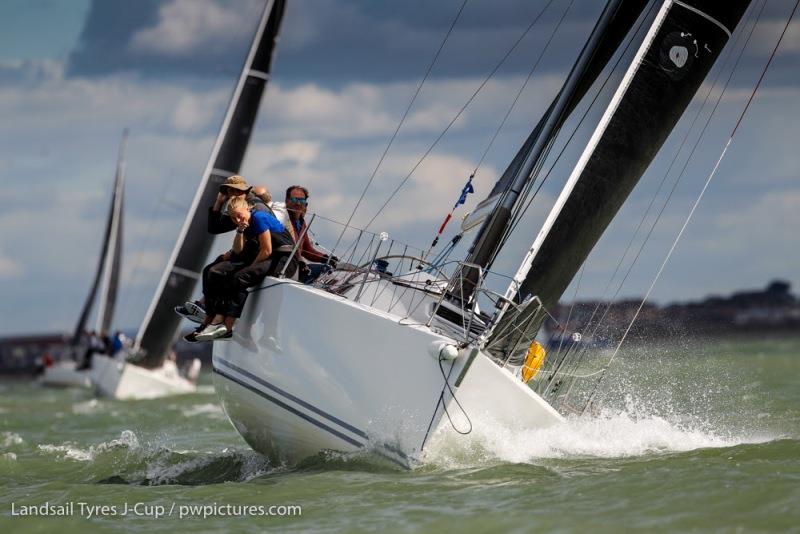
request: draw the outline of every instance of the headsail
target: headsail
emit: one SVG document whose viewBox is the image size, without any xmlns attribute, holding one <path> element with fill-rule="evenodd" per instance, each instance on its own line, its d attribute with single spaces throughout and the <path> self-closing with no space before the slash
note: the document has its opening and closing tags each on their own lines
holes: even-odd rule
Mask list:
<svg viewBox="0 0 800 534">
<path fill-rule="evenodd" d="M 96 331 L 101 332 L 106 332 L 112 320 L 116 300 L 118 276 L 120 266 L 122 239 L 122 201 L 124 182 L 124 161 L 128 132 L 124 130 L 118 160 L 109 213 L 100 256 L 93 283 L 83 307 L 71 341 L 72 346 L 79 345 L 101 281 L 104 280 L 104 287 L 97 316 L 97 322 Z"/>
<path fill-rule="evenodd" d="M 723 3 L 706 0 L 665 0 L 646 36 L 558 199 L 517 273 L 505 297 L 521 302 L 535 294 L 547 308 L 556 303 L 612 219 L 649 165 L 690 102 L 747 9 L 751 0 L 731 0 Z M 531 317 L 535 309 L 519 313 L 508 312 L 500 318 L 489 341 L 491 348 L 509 354 L 516 349 L 514 340 L 529 342 L 538 329 L 541 321 Z M 507 339 L 503 334 L 525 324 L 525 331 Z"/>
<path fill-rule="evenodd" d="M 145 366 L 158 366 L 163 360 L 176 336 L 180 320 L 173 310 L 174 306 L 190 299 L 213 243 L 213 236 L 207 233 L 205 207 L 212 204 L 218 192 L 218 186 L 229 176 L 238 173 L 247 148 L 262 96 L 268 80 L 274 51 L 285 7 L 285 0 L 267 0 L 251 47 L 203 176 L 163 276 L 137 335 L 135 347 L 144 357 L 142 361 Z"/>
<path fill-rule="evenodd" d="M 112 322 L 118 294 L 123 237 L 123 211 L 125 160 L 125 152 L 127 144 L 128 133 L 126 129 L 124 133 L 117 166 L 112 208 L 109 222 L 110 226 L 110 232 L 108 244 L 108 252 L 105 259 L 103 283 L 99 304 L 95 331 L 100 335 L 107 335 Z"/>
</svg>

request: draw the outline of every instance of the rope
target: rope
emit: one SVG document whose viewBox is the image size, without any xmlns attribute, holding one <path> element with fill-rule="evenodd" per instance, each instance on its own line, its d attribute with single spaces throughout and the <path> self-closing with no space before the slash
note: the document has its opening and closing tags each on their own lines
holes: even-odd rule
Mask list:
<svg viewBox="0 0 800 534">
<path fill-rule="evenodd" d="M 450 424 L 454 431 L 461 435 L 467 435 L 471 433 L 473 429 L 473 426 L 471 420 L 463 407 L 456 397 L 454 392 L 448 381 L 449 373 L 447 375 L 443 368 L 441 353 L 438 359 L 439 367 L 443 378 L 445 382 L 445 388 L 442 389 L 440 396 L 444 412 L 446 415 Z M 452 398 L 466 419 L 469 426 L 468 430 L 464 431 L 458 429 L 452 419 L 447 408 L 447 403 L 444 397 L 445 390 L 449 391 Z M 451 373 L 453 368 L 451 363 Z"/>
<path fill-rule="evenodd" d="M 606 371 L 614 360 L 644 305 L 649 298 L 654 288 L 676 247 L 683 235 L 697 208 L 715 175 L 731 144 L 736 133 L 756 94 L 793 18 L 800 1 L 797 0 L 793 9 L 787 20 L 786 24 L 750 96 L 746 105 L 742 111 L 717 161 L 673 242 L 666 256 L 662 262 L 652 282 L 625 331 L 609 361 L 599 373 L 601 377 L 598 381 L 593 392 L 584 408 L 584 412 L 589 408 Z M 720 100 L 725 90 L 723 89 Z"/>
</svg>

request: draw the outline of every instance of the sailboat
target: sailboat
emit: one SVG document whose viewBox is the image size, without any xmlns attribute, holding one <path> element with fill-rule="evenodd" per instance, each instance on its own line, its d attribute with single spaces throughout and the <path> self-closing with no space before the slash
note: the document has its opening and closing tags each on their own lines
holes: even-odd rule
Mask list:
<svg viewBox="0 0 800 534">
<path fill-rule="evenodd" d="M 67 350 L 70 356 L 68 360 L 59 362 L 45 369 L 40 381 L 44 386 L 67 387 L 92 387 L 91 369 L 80 369 L 78 363 L 87 348 L 84 344 L 84 332 L 99 289 L 100 294 L 96 319 L 95 332 L 100 336 L 107 336 L 113 319 L 117 296 L 121 263 L 123 228 L 123 204 L 125 165 L 125 152 L 127 144 L 128 133 L 125 129 L 121 142 L 114 181 L 110 208 L 100 257 L 92 285 L 83 307 Z"/>
<path fill-rule="evenodd" d="M 467 257 L 452 270 L 426 263 L 414 248 L 360 228 L 343 227 L 338 268 L 307 285 L 276 276 L 252 292 L 231 341 L 214 343 L 213 366 L 216 391 L 232 424 L 252 448 L 279 462 L 293 462 L 328 451 L 368 451 L 410 468 L 423 462 L 432 434 L 446 427 L 463 434 L 487 418 L 512 428 L 542 428 L 561 423 L 568 410 L 555 408 L 565 367 L 555 359 L 542 363 L 543 353 L 535 339 L 549 308 L 555 305 L 688 106 L 749 7 L 750 1 L 664 0 L 612 0 L 607 3 L 561 89 L 478 211 L 481 217 L 469 226 L 480 227 Z M 624 74 L 543 226 L 535 235 L 521 265 L 503 295 L 489 290 L 492 263 L 506 241 L 560 129 L 610 64 L 616 56 Z M 617 53 L 627 40 L 635 54 Z"/>
<path fill-rule="evenodd" d="M 172 348 L 179 332 L 180 318 L 174 312 L 174 306 L 189 300 L 214 242 L 214 236 L 208 233 L 206 207 L 212 205 L 222 182 L 231 175 L 237 174 L 244 157 L 263 93 L 269 78 L 273 54 L 284 10 L 284 0 L 268 0 L 262 13 L 254 37 L 203 176 L 164 272 L 137 334 L 131 353 L 132 362 L 120 362 L 101 357 L 96 364 L 95 387 L 104 395 L 120 399 L 141 399 L 195 392 L 195 383 L 200 367 L 200 361 L 195 359 L 186 373 L 179 373 L 172 357 Z"/>
</svg>

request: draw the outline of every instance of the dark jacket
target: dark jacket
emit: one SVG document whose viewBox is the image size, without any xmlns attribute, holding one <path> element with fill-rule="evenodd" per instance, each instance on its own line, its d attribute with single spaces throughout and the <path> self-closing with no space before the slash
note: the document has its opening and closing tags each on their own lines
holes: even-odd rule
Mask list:
<svg viewBox="0 0 800 534">
<path fill-rule="evenodd" d="M 235 230 L 237 226 L 228 215 L 223 215 L 222 210 L 216 211 L 213 210 L 213 205 L 208 210 L 208 232 L 216 235 L 229 232 Z M 255 195 L 252 192 L 247 194 L 246 199 L 249 203 L 253 205 L 253 210 L 262 211 L 268 210 L 268 208 L 261 198 Z"/>
</svg>

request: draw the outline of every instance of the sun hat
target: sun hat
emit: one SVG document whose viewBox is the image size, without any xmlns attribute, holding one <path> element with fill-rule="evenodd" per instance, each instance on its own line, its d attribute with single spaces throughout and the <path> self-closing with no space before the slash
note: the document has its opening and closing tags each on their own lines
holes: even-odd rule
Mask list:
<svg viewBox="0 0 800 534">
<path fill-rule="evenodd" d="M 226 188 L 231 188 L 246 192 L 249 192 L 252 186 L 248 185 L 245 179 L 238 175 L 234 175 L 227 178 L 220 186 L 221 193 Z"/>
</svg>

